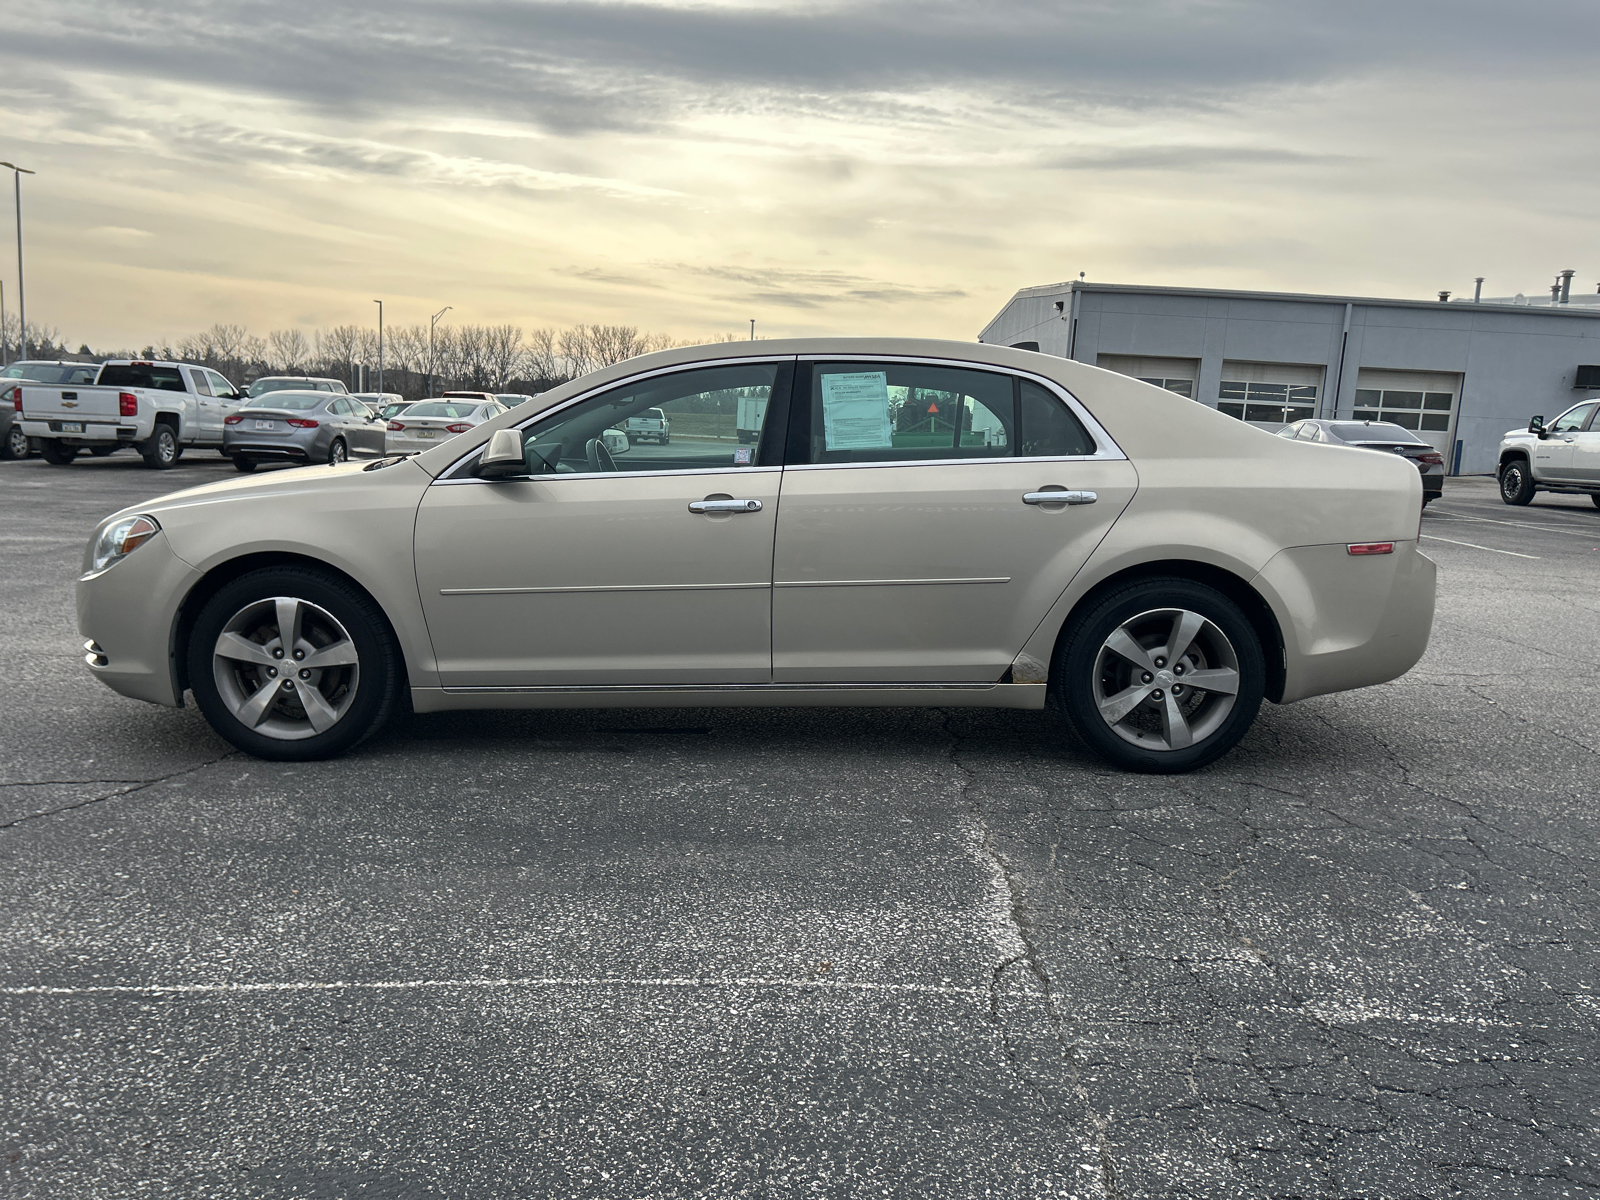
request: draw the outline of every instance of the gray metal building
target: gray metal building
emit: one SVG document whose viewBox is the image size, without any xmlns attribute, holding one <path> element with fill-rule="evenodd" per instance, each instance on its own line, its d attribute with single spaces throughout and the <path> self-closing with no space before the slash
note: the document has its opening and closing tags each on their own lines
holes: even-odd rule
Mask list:
<svg viewBox="0 0 1600 1200">
<path fill-rule="evenodd" d="M 1020 290 L 980 334 L 979 341 L 1033 349 L 1136 376 L 1270 430 L 1305 417 L 1385 419 L 1414 430 L 1441 450 L 1452 473 L 1492 473 L 1502 433 L 1539 413 L 1549 420 L 1578 400 L 1600 391 L 1600 305 L 1419 301 L 1168 287 L 1142 287 L 1077 281 Z"/>
</svg>

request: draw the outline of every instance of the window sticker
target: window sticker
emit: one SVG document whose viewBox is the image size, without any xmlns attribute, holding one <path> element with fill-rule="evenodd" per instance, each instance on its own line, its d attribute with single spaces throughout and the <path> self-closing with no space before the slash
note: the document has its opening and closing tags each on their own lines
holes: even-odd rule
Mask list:
<svg viewBox="0 0 1600 1200">
<path fill-rule="evenodd" d="M 892 436 L 886 371 L 832 374 L 821 375 L 825 445 L 826 450 L 878 449 L 892 446 Z"/>
<path fill-rule="evenodd" d="M 733 450 L 733 461 L 734 465 L 750 465 L 752 461 L 752 449 L 749 447 L 740 447 Z"/>
</svg>

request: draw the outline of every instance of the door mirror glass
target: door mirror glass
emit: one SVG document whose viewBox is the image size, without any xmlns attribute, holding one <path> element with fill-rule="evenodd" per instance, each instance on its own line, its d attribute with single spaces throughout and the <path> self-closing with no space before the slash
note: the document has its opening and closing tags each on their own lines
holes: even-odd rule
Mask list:
<svg viewBox="0 0 1600 1200">
<path fill-rule="evenodd" d="M 1543 415 L 1535 415 L 1531 417 L 1528 427 L 1528 432 L 1536 434 L 1542 432 L 1544 424 Z"/>
<path fill-rule="evenodd" d="M 478 472 L 480 479 L 500 479 L 522 476 L 528 473 L 523 451 L 522 436 L 517 430 L 503 429 L 493 434 L 481 459 Z"/>
</svg>

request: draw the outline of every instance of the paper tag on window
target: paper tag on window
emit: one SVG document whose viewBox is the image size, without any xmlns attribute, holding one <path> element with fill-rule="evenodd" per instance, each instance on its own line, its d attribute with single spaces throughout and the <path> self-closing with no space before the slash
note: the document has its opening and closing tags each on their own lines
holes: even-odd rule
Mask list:
<svg viewBox="0 0 1600 1200">
<path fill-rule="evenodd" d="M 887 448 L 893 444 L 886 371 L 831 374 L 822 374 L 820 379 L 823 404 L 825 450 L 835 450 Z"/>
<path fill-rule="evenodd" d="M 733 461 L 734 465 L 750 465 L 752 461 L 753 450 L 749 447 L 740 447 L 733 450 Z"/>
</svg>

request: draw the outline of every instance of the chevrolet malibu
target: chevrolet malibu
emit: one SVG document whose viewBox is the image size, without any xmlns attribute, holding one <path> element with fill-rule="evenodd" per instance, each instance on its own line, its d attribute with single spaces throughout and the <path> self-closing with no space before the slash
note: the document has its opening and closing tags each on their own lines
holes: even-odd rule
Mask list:
<svg viewBox="0 0 1600 1200">
<path fill-rule="evenodd" d="M 192 698 L 223 738 L 263 759 L 316 759 L 347 751 L 401 710 L 734 705 L 967 706 L 1037 710 L 1053 699 L 1088 747 L 1128 770 L 1174 773 L 1207 764 L 1239 743 L 1265 699 L 1279 704 L 1396 679 L 1422 656 L 1431 630 L 1436 569 L 1418 549 L 1422 483 L 1409 460 L 1276 437 L 1157 387 L 1068 360 L 988 345 L 897 339 L 810 339 L 672 349 L 616 365 L 562 386 L 417 455 L 211 484 L 126 510 L 101 523 L 87 546 L 76 600 L 89 669 L 118 693 L 168 706 Z M 656 408 L 676 425 L 674 440 L 615 458 L 605 432 Z M 739 439 L 738 414 L 759 414 L 753 443 Z"/>
</svg>

